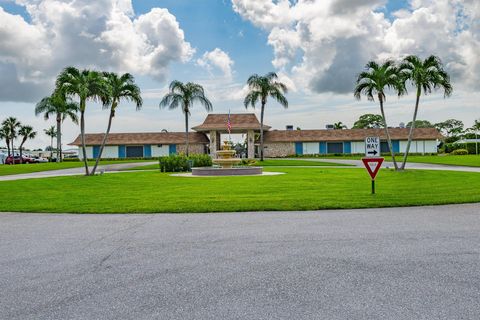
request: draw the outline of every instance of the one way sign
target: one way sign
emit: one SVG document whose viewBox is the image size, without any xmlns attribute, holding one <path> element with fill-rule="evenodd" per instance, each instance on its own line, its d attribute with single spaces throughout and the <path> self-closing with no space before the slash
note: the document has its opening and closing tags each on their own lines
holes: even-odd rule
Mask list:
<svg viewBox="0 0 480 320">
<path fill-rule="evenodd" d="M 368 157 L 375 157 L 380 156 L 380 138 L 378 137 L 366 137 L 365 140 L 365 156 Z"/>
</svg>

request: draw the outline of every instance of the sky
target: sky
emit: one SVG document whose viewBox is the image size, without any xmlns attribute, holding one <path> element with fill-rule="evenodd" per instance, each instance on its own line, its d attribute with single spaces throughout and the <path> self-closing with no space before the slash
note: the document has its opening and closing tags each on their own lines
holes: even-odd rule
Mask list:
<svg viewBox="0 0 480 320">
<path fill-rule="evenodd" d="M 364 113 L 379 113 L 378 103 L 365 100 L 356 101 L 352 93 L 356 76 L 370 60 L 400 59 L 412 53 L 424 58 L 433 54 L 441 58 L 452 79 L 454 94 L 445 100 L 441 91 L 422 98 L 418 118 L 438 122 L 453 118 L 463 120 L 468 128 L 480 114 L 480 0 L 177 0 L 0 0 L 0 121 L 9 116 L 16 116 L 22 123 L 32 125 L 39 133 L 35 140 L 25 143 L 27 148 L 43 148 L 49 144 L 49 139 L 42 131 L 55 123 L 34 115 L 35 103 L 52 93 L 56 76 L 66 66 L 133 74 L 142 91 L 144 106 L 139 112 L 130 103 L 121 103 L 113 123 L 112 132 L 182 131 L 184 123 L 181 111 L 160 109 L 158 105 L 172 80 L 193 81 L 204 86 L 207 96 L 213 103 L 213 113 L 259 112 L 259 108 L 246 110 L 242 103 L 247 90 L 245 83 L 250 75 L 275 71 L 288 87 L 289 109 L 284 109 L 271 100 L 267 105 L 265 123 L 276 129 L 284 129 L 286 125 L 308 129 L 320 129 L 331 123 L 341 121 L 349 127 Z M 413 114 L 415 96 L 411 93 L 399 99 L 393 95 L 387 96 L 386 115 L 388 123 L 393 126 L 410 121 Z M 109 112 L 90 102 L 87 107 L 86 132 L 105 132 Z M 64 140 L 67 144 L 78 135 L 80 128 L 67 120 L 64 124 Z M 201 123 L 208 113 L 199 105 L 194 105 L 190 122 L 193 126 Z"/>
</svg>

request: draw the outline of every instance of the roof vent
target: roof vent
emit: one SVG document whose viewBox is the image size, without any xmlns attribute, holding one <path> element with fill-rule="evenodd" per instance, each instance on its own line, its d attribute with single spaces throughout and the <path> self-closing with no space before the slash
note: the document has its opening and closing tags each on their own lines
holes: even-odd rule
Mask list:
<svg viewBox="0 0 480 320">
<path fill-rule="evenodd" d="M 399 124 L 399 128 L 405 128 L 405 123 L 404 122 L 400 122 Z"/>
<path fill-rule="evenodd" d="M 289 131 L 293 131 L 293 125 L 286 125 L 286 130 Z"/>
<path fill-rule="evenodd" d="M 326 127 L 327 130 L 333 130 L 334 129 L 334 125 L 332 124 L 327 124 Z"/>
</svg>

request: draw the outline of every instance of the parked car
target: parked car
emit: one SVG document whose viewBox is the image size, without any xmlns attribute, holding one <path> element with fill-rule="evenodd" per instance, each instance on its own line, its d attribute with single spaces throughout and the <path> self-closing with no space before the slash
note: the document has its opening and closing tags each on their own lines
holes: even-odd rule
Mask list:
<svg viewBox="0 0 480 320">
<path fill-rule="evenodd" d="M 5 161 L 5 164 L 10 164 L 31 163 L 35 163 L 33 159 L 29 157 L 23 156 L 22 157 L 22 161 L 20 161 L 20 156 L 8 156 Z"/>
<path fill-rule="evenodd" d="M 41 157 L 37 156 L 34 156 L 32 159 L 34 163 L 46 163 L 50 161 L 46 158 Z"/>
</svg>

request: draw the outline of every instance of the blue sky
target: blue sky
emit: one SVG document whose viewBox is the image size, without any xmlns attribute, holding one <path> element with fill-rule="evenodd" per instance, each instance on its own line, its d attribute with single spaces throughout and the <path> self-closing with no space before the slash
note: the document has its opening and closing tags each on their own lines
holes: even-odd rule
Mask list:
<svg viewBox="0 0 480 320">
<path fill-rule="evenodd" d="M 57 0 L 0 0 L 0 119 L 12 115 L 42 131 L 51 124 L 33 115 L 34 103 L 51 92 L 56 75 L 66 64 L 120 72 L 132 72 L 144 93 L 145 106 L 139 113 L 129 104 L 121 105 L 113 126 L 113 132 L 171 130 L 184 130 L 181 111 L 159 110 L 158 103 L 171 80 L 194 81 L 203 85 L 214 104 L 214 112 L 245 112 L 242 102 L 245 82 L 250 74 L 276 71 L 289 86 L 289 110 L 284 110 L 272 102 L 267 107 L 266 122 L 279 130 L 289 123 L 303 128 L 322 128 L 329 123 L 341 121 L 350 126 L 362 113 L 378 113 L 378 105 L 365 100 L 355 101 L 351 93 L 355 76 L 367 61 L 401 57 L 407 54 L 435 54 L 441 57 L 452 76 L 455 92 L 452 98 L 445 101 L 440 93 L 423 98 L 419 117 L 437 122 L 450 118 L 462 119 L 468 125 L 480 116 L 478 109 L 480 63 L 473 53 L 480 50 L 480 27 L 475 23 L 480 17 L 471 1 L 459 1 L 455 6 L 447 0 L 384 1 L 380 0 L 351 1 L 339 0 L 292 1 L 284 0 L 132 0 L 63 1 L 64 7 L 57 6 Z M 392 125 L 410 121 L 414 99 L 411 95 L 404 98 L 388 97 L 387 116 Z M 98 106 L 92 105 L 88 107 L 87 130 L 91 132 L 103 132 L 108 114 Z M 68 121 L 65 125 L 65 141 L 73 140 L 79 129 Z M 191 125 L 201 122 L 207 113 L 195 105 Z M 29 147 L 44 147 L 49 139 L 41 134 Z M 455 16 L 464 15 L 465 25 L 459 31 Z"/>
</svg>

